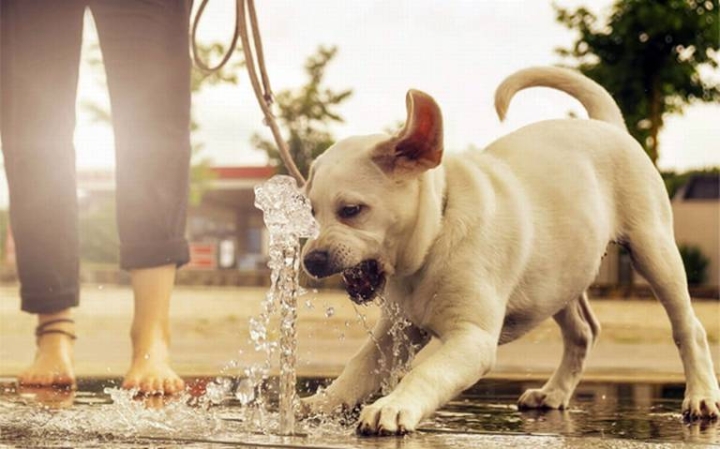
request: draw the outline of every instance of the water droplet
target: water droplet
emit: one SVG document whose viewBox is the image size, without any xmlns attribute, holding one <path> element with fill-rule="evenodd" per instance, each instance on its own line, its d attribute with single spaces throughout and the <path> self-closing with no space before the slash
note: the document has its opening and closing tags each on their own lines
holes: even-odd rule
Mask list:
<svg viewBox="0 0 720 449">
<path fill-rule="evenodd" d="M 335 311 L 334 307 L 331 306 L 327 308 L 325 314 L 327 318 L 334 316 L 335 312 Z"/>
<path fill-rule="evenodd" d="M 245 378 L 240 381 L 235 392 L 235 396 L 238 401 L 243 405 L 247 405 L 255 399 L 255 389 L 253 383 L 249 379 Z"/>
<path fill-rule="evenodd" d="M 220 404 L 225 399 L 226 395 L 226 391 L 222 385 L 214 382 L 207 384 L 205 395 L 210 402 L 214 404 Z"/>
</svg>

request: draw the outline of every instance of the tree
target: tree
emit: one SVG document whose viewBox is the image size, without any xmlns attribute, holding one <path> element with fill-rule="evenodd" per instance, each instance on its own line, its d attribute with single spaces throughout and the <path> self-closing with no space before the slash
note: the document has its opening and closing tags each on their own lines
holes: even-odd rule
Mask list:
<svg viewBox="0 0 720 449">
<path fill-rule="evenodd" d="M 320 46 L 316 53 L 307 59 L 304 67 L 309 79 L 307 84 L 296 90 L 283 90 L 276 95 L 276 104 L 279 111 L 278 117 L 281 127 L 287 130 L 287 142 L 291 155 L 302 175 L 307 175 L 312 160 L 333 144 L 335 139 L 329 129 L 330 124 L 344 122 L 343 118 L 336 112 L 336 107 L 348 99 L 352 94 L 352 89 L 338 91 L 323 87 L 326 67 L 337 54 L 337 47 L 328 48 Z M 251 139 L 253 146 L 266 152 L 272 165 L 277 166 L 280 173 L 287 173 L 273 141 L 262 138 L 259 134 L 254 134 Z"/>
<path fill-rule="evenodd" d="M 658 157 L 658 135 L 663 125 L 663 117 L 669 113 L 681 113 L 686 105 L 697 101 L 712 102 L 720 99 L 720 86 L 702 77 L 703 70 L 718 68 L 719 26 L 718 0 L 617 0 L 607 21 L 603 21 L 584 7 L 571 11 L 556 6 L 557 21 L 580 34 L 571 49 L 556 49 L 561 56 L 574 59 L 579 70 L 605 87 L 617 101 L 625 117 L 629 131 L 643 146 L 654 164 Z"/>
<path fill-rule="evenodd" d="M 685 268 L 688 284 L 693 285 L 701 285 L 707 280 L 708 274 L 708 268 L 710 264 L 710 260 L 702 251 L 700 247 L 692 245 L 679 245 L 679 251 Z"/>
</svg>

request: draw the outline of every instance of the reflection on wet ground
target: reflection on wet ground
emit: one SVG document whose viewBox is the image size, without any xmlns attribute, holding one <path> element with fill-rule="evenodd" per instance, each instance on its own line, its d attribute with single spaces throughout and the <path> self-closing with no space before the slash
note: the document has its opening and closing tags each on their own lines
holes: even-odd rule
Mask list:
<svg viewBox="0 0 720 449">
<path fill-rule="evenodd" d="M 268 434 L 277 423 L 273 413 L 264 415 L 241 406 L 239 400 L 230 396 L 218 404 L 204 400 L 203 392 L 210 379 L 192 379 L 190 393 L 180 399 L 163 400 L 157 397 L 137 401 L 119 388 L 119 379 L 82 380 L 75 392 L 17 388 L 13 379 L 0 379 L 0 444 L 18 447 L 203 447 L 372 448 L 442 448 L 513 447 L 572 448 L 619 447 L 666 447 L 720 445 L 720 430 L 717 422 L 684 423 L 680 414 L 683 385 L 666 384 L 580 383 L 569 411 L 518 411 L 515 401 L 526 388 L 539 386 L 538 382 L 498 381 L 484 380 L 426 420 L 419 431 L 409 436 L 368 439 L 355 437 L 353 424 L 342 419 L 301 423 L 300 436 L 281 437 Z M 313 391 L 323 380 L 303 378 L 298 384 L 306 391 Z"/>
<path fill-rule="evenodd" d="M 593 437 L 668 442 L 687 442 L 720 444 L 720 430 L 717 424 L 708 422 L 684 423 L 680 412 L 684 389 L 682 384 L 581 383 L 575 394 L 569 410 L 529 411 L 518 411 L 514 402 L 526 388 L 537 387 L 540 383 L 506 382 L 484 382 L 477 385 L 437 413 L 429 427 L 466 431 L 478 430 L 507 433 L 551 434 L 576 437 Z"/>
</svg>

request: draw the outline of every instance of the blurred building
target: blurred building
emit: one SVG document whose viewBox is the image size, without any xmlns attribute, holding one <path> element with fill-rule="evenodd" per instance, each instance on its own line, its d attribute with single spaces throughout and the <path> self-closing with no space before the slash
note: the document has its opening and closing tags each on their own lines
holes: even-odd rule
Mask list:
<svg viewBox="0 0 720 449">
<path fill-rule="evenodd" d="M 188 216 L 187 233 L 191 246 L 192 260 L 187 269 L 235 269 L 247 271 L 257 270 L 265 267 L 267 250 L 265 228 L 261 211 L 254 206 L 254 187 L 263 182 L 276 173 L 274 167 L 211 167 L 213 177 L 204 186 L 200 204 L 190 207 Z"/>
<path fill-rule="evenodd" d="M 261 211 L 254 206 L 254 187 L 276 174 L 274 167 L 243 166 L 239 167 L 213 167 L 209 169 L 210 175 L 203 185 L 200 204 L 190 206 L 188 213 L 187 234 L 191 247 L 191 261 L 182 271 L 186 283 L 215 283 L 249 285 L 267 282 L 267 236 Z M 704 289 L 700 292 L 701 296 L 719 297 L 720 279 L 720 178 L 716 175 L 694 175 L 686 185 L 679 189 L 671 201 L 674 217 L 675 234 L 678 245 L 688 245 L 698 248 L 709 261 Z M 630 255 L 616 245 L 610 245 L 596 279 L 594 295 L 610 295 L 641 296 L 650 294 L 646 281 L 631 269 Z M 115 195 L 114 175 L 112 170 L 82 171 L 78 173 L 78 189 L 81 219 L 101 212 Z M 11 233 L 7 234 L 2 266 L 14 265 L 14 254 Z M 103 282 L 111 282 L 118 276 L 111 274 Z M 88 279 L 97 281 L 102 279 L 95 276 Z M 107 251 L 116 252 L 116 248 L 110 247 Z"/>
<path fill-rule="evenodd" d="M 711 174 L 694 175 L 672 198 L 672 204 L 674 219 L 675 238 L 679 246 L 690 245 L 698 248 L 709 260 L 706 284 L 720 286 L 720 176 Z"/>
<path fill-rule="evenodd" d="M 706 269 L 706 278 L 702 285 L 709 287 L 703 295 L 716 297 L 720 295 L 718 288 L 720 284 L 720 177 L 715 174 L 694 174 L 684 186 L 679 189 L 670 201 L 673 210 L 675 239 L 679 247 L 692 247 L 699 250 L 709 263 Z M 610 245 L 602 264 L 596 281 L 599 286 L 629 286 L 646 287 L 648 282 L 632 269 L 629 254 L 616 245 Z M 636 294 L 637 290 L 629 289 L 630 294 Z"/>
</svg>

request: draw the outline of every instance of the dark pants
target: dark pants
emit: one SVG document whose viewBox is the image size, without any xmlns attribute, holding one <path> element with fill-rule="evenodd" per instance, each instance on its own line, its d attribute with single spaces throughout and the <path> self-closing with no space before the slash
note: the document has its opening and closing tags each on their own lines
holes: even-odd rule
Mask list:
<svg viewBox="0 0 720 449">
<path fill-rule="evenodd" d="M 190 63 L 188 45 L 189 0 L 0 0 L 0 133 L 10 196 L 10 217 L 14 236 L 23 310 L 34 313 L 52 313 L 78 304 L 79 282 L 78 225 L 73 138 L 75 111 L 84 11 L 89 6 L 96 22 L 108 80 L 116 148 L 116 190 L 121 268 L 126 269 L 146 268 L 170 264 L 180 265 L 188 261 L 188 246 L 184 236 L 187 204 L 190 151 Z"/>
</svg>

